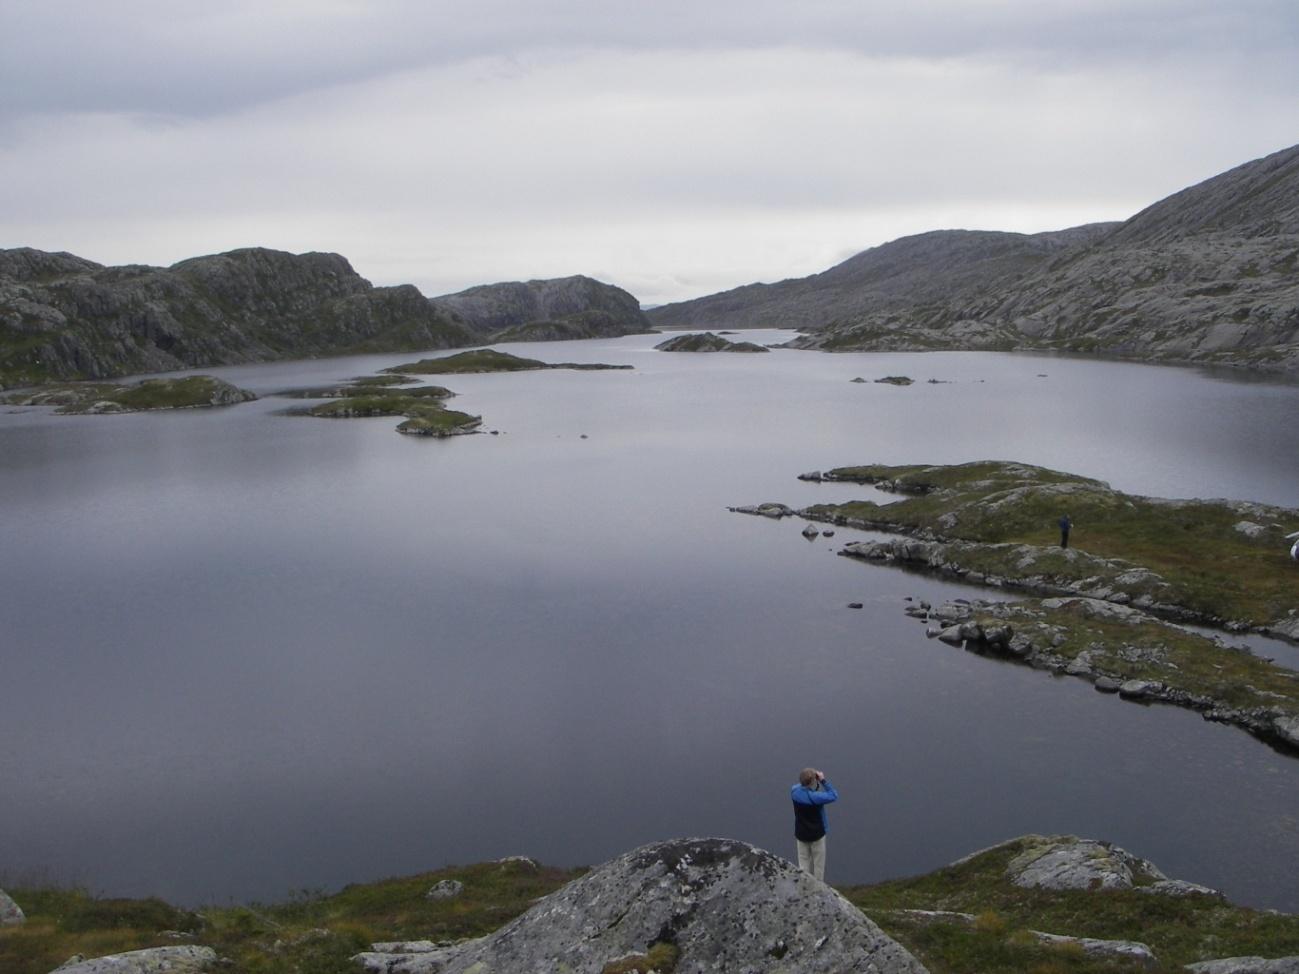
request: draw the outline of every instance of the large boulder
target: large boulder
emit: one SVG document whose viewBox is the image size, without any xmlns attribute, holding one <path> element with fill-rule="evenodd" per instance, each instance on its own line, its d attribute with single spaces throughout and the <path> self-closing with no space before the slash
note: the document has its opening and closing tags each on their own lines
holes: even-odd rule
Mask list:
<svg viewBox="0 0 1299 974">
<path fill-rule="evenodd" d="M 926 968 L 835 891 L 774 854 L 736 840 L 708 838 L 673 840 L 643 847 L 610 862 L 538 902 L 532 909 L 492 935 L 451 947 L 411 953 L 370 952 L 357 957 L 367 970 L 389 974 L 451 974 L 473 970 L 474 974 L 559 970 L 599 974 L 609 964 L 638 957 L 674 955 L 676 974 L 722 971 L 767 972 L 921 974 Z"/>
</svg>

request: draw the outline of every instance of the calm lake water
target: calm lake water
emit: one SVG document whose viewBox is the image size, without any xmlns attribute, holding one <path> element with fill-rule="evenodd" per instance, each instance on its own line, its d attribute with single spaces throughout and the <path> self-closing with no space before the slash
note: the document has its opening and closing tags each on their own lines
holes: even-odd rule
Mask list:
<svg viewBox="0 0 1299 974">
<path fill-rule="evenodd" d="M 395 421 L 286 418 L 277 390 L 348 379 L 412 358 L 390 355 L 211 370 L 265 397 L 228 410 L 65 418 L 40 410 L 0 411 L 0 715 L 0 880 L 55 878 L 114 895 L 155 894 L 188 904 L 260 898 L 522 853 L 559 865 L 595 864 L 645 842 L 685 835 L 727 835 L 792 855 L 788 786 L 803 765 L 823 767 L 843 795 L 831 814 L 827 879 L 842 884 L 924 872 L 978 848 L 1030 831 L 1112 839 L 1176 876 L 1219 887 L 1241 902 L 1299 912 L 1299 764 L 1241 733 L 1176 709 L 1139 706 L 1097 694 L 1086 684 L 972 656 L 930 640 L 902 613 L 904 597 L 972 596 L 976 591 L 834 556 L 853 531 L 807 543 L 798 523 L 732 515 L 726 506 L 774 500 L 797 505 L 862 495 L 863 487 L 800 483 L 799 472 L 849 463 L 1018 459 L 1103 478 L 1124 490 L 1163 496 L 1237 497 L 1299 507 L 1299 385 L 1219 377 L 1185 369 L 998 354 L 689 355 L 654 352 L 655 337 L 507 347 L 545 360 L 629 363 L 635 370 L 448 377 L 457 408 L 482 415 L 489 434 L 438 441 L 396 435 Z M 893 374 L 917 378 L 910 388 L 848 381 Z M 790 337 L 765 331 L 742 336 L 768 343 Z"/>
</svg>

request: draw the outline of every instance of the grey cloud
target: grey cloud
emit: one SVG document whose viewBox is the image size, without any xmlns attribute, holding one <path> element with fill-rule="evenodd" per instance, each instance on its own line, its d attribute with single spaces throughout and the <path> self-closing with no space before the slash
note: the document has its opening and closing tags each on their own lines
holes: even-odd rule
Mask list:
<svg viewBox="0 0 1299 974">
<path fill-rule="evenodd" d="M 1293 79 L 1299 76 L 1291 58 L 1272 64 L 1271 55 L 1291 53 L 1299 42 L 1299 22 L 1292 0 L 1239 0 L 1228 7 L 1217 0 L 1053 0 L 971 4 L 966 0 L 914 0 L 906 5 L 830 0 L 792 4 L 784 0 L 553 0 L 479 0 L 473 3 L 406 0 L 336 0 L 322 3 L 194 0 L 99 2 L 92 0 L 10 0 L 0 23 L 0 82 L 6 113 L 115 112 L 204 117 L 320 89 L 478 57 L 510 57 L 543 50 L 747 49 L 792 46 L 853 52 L 870 57 L 964 57 L 1008 54 L 1049 65 L 1166 57 L 1246 48 L 1262 67 Z"/>
</svg>

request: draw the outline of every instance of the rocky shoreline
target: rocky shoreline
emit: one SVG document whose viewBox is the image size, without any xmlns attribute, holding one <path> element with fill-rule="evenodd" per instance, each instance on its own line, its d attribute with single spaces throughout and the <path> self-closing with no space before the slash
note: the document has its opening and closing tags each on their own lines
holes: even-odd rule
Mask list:
<svg viewBox="0 0 1299 974">
<path fill-rule="evenodd" d="M 1015 463 L 987 462 L 949 467 L 855 467 L 801 475 L 802 480 L 864 483 L 912 499 L 888 504 L 867 501 L 794 509 L 778 502 L 730 508 L 735 512 L 778 519 L 792 517 L 806 519 L 802 534 L 816 536 L 820 523 L 883 532 L 895 537 L 846 543 L 839 555 L 1032 597 L 1021 601 L 953 601 L 937 607 L 915 600 L 906 611 L 931 624 L 930 635 L 957 646 L 1091 681 L 1098 690 L 1143 703 L 1164 703 L 1194 710 L 1208 720 L 1239 727 L 1283 753 L 1299 756 L 1299 673 L 1184 628 L 1187 623 L 1299 642 L 1299 571 L 1285 562 L 1280 538 L 1299 513 L 1246 502 L 1166 500 L 1125 496 L 1094 480 Z M 1099 552 L 1023 538 L 1053 531 L 1052 511 L 1084 512 Z M 1114 550 L 1141 552 L 1156 567 L 1112 554 Z M 1148 519 L 1143 539 L 1130 526 Z"/>
<path fill-rule="evenodd" d="M 1257 702 L 1252 706 L 1177 685 L 1181 668 L 1170 659 L 1170 650 L 1148 636 L 1153 622 L 1141 611 L 1099 600 L 1083 598 L 1054 598 L 1035 602 L 951 601 L 936 606 L 914 598 L 905 613 L 928 624 L 925 634 L 946 644 L 1090 682 L 1098 692 L 1114 694 L 1132 702 L 1169 704 L 1198 712 L 1206 720 L 1239 727 L 1285 754 L 1299 757 L 1299 712 L 1267 703 L 1269 695 L 1290 703 L 1292 697 L 1247 685 Z M 1130 640 L 1092 641 L 1083 650 L 1070 653 L 1060 620 L 1069 616 L 1105 619 L 1134 630 Z M 1204 651 L 1246 653 L 1182 631 L 1178 640 L 1204 640 Z M 1281 677 L 1293 681 L 1294 695 L 1299 695 L 1299 672 L 1280 670 Z M 1138 678 L 1123 664 L 1140 663 L 1149 678 Z M 1166 679 L 1152 678 L 1151 670 L 1166 670 Z"/>
</svg>

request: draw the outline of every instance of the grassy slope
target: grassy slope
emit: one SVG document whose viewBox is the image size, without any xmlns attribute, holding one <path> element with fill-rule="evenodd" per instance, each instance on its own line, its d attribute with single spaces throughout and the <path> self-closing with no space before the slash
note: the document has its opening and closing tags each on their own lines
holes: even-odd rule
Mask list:
<svg viewBox="0 0 1299 974">
<path fill-rule="evenodd" d="M 90 957 L 147 947 L 194 943 L 210 946 L 235 963 L 222 969 L 233 974 L 357 974 L 349 958 L 374 942 L 418 939 L 451 940 L 488 934 L 524 911 L 536 900 L 582 874 L 582 870 L 539 869 L 520 862 L 482 864 L 351 886 L 333 895 L 304 895 L 280 904 L 209 908 L 194 913 L 177 910 L 158 900 L 103 900 L 77 890 L 9 888 L 8 892 L 29 916 L 23 926 L 0 929 L 0 970 L 8 974 L 47 974 L 77 952 Z M 454 899 L 428 900 L 425 893 L 436 883 L 450 878 L 464 883 L 464 892 Z M 159 935 L 163 930 L 196 931 L 199 935 L 180 940 Z"/>
<path fill-rule="evenodd" d="M 1026 931 L 1032 930 L 1109 940 L 1134 940 L 1147 944 L 1161 961 L 1158 970 L 1177 971 L 1184 964 L 1211 958 L 1249 955 L 1271 957 L 1299 955 L 1299 917 L 1245 909 L 1208 896 L 1176 898 L 1132 891 L 1051 891 L 1017 888 L 1004 876 L 1005 866 L 1023 847 L 1012 843 L 979 855 L 960 865 L 944 868 L 923 876 L 840 890 L 891 935 L 917 954 L 935 974 L 1008 974 L 1022 972 L 1056 974 L 1147 969 L 1128 962 L 1100 960 L 1084 956 L 1075 948 L 1038 945 Z M 974 927 L 956 923 L 923 924 L 893 913 L 902 909 L 942 910 L 976 914 Z"/>
<path fill-rule="evenodd" d="M 1156 572 L 1176 588 L 1179 603 L 1205 616 L 1265 626 L 1299 604 L 1299 575 L 1288 562 L 1284 535 L 1299 526 L 1299 512 L 1258 506 L 1259 515 L 1247 517 L 1221 502 L 1199 500 L 1172 502 L 1123 494 L 1098 481 L 1022 464 L 988 462 L 944 467 L 864 465 L 831 471 L 839 479 L 878 484 L 908 492 L 902 500 L 884 506 L 867 501 L 815 506 L 809 512 L 824 518 L 840 517 L 867 522 L 887 522 L 915 532 L 928 531 L 938 537 L 984 543 L 1015 543 L 1048 546 L 1058 544 L 1057 519 L 1067 511 L 1073 519 L 1072 545 L 1095 556 L 1121 559 Z M 1255 520 L 1265 529 L 1257 538 L 1248 537 L 1233 526 L 1243 519 Z"/>
</svg>

